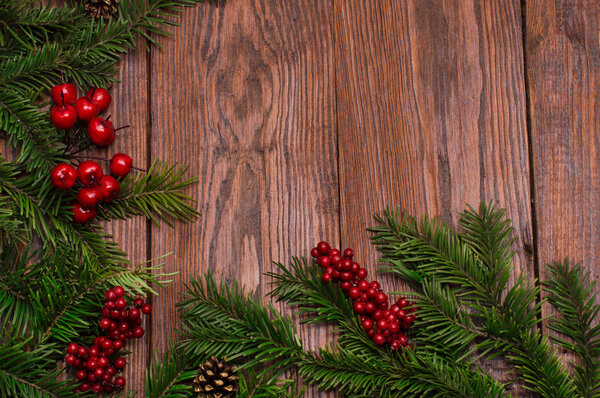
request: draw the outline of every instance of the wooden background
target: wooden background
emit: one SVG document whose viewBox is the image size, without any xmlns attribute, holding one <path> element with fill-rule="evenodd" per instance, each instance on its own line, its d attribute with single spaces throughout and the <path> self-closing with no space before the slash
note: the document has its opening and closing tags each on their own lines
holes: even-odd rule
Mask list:
<svg viewBox="0 0 600 398">
<path fill-rule="evenodd" d="M 172 37 L 159 39 L 163 48 L 131 55 L 121 64 L 121 84 L 114 88 L 113 120 L 118 124 L 132 124 L 131 136 L 110 149 L 130 152 L 138 165 L 147 165 L 155 159 L 187 163 L 201 181 L 190 190 L 204 216 L 196 224 L 154 227 L 141 219 L 113 224 L 112 230 L 135 264 L 174 251 L 166 265 L 167 271 L 180 271 L 173 284 L 152 300 L 154 311 L 147 334 L 134 350 L 128 378 L 143 395 L 143 372 L 152 348 L 164 350 L 176 324 L 175 304 L 187 275 L 208 270 L 243 283 L 262 298 L 269 287 L 263 273 L 273 269 L 272 260 L 287 262 L 294 255 L 307 255 L 314 244 L 323 238 L 338 246 L 355 248 L 358 260 L 373 272 L 377 256 L 364 229 L 373 224 L 371 216 L 388 206 L 402 206 L 417 215 L 427 212 L 454 223 L 464 206 L 491 199 L 507 209 L 516 231 L 516 268 L 543 279 L 543 265 L 566 256 L 585 265 L 599 280 L 600 233 L 600 146 L 600 3 L 595 0 L 459 0 L 455 1 L 403 0 L 362 1 L 350 0 L 231 0 L 219 8 L 205 4 L 186 10 Z M 309 349 L 320 346 L 331 340 L 330 329 L 301 328 L 301 337 Z M 401 288 L 391 279 L 381 278 L 387 291 Z M 324 396 L 312 390 L 306 396 Z"/>
</svg>

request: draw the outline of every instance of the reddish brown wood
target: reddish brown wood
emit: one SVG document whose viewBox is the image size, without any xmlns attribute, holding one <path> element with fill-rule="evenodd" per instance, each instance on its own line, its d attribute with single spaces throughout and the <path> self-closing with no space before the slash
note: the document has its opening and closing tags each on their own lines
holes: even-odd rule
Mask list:
<svg viewBox="0 0 600 398">
<path fill-rule="evenodd" d="M 600 223 L 600 188 L 597 181 L 600 171 L 599 137 L 600 127 L 600 36 L 600 3 L 590 0 L 560 2 L 556 1 L 535 0 L 527 3 L 526 49 L 531 121 L 531 129 L 535 191 L 534 201 L 538 224 L 537 235 L 540 262 L 542 266 L 552 261 L 569 257 L 572 262 L 581 262 L 595 280 L 599 281 L 600 237 L 597 230 Z M 552 311 L 548 305 L 544 311 Z"/>
<path fill-rule="evenodd" d="M 344 245 L 354 247 L 359 256 L 373 270 L 377 255 L 368 240 L 365 228 L 373 225 L 372 214 L 385 208 L 399 206 L 416 215 L 427 213 L 441 216 L 446 222 L 455 222 L 467 204 L 477 206 L 481 200 L 494 199 L 499 206 L 506 207 L 515 227 L 517 237 L 514 276 L 521 270 L 533 275 L 531 210 L 529 200 L 529 173 L 523 69 L 520 1 L 422 1 L 357 2 L 335 1 L 336 53 L 336 86 L 340 156 L 341 234 Z M 395 279 L 380 277 L 390 290 L 401 290 Z M 491 373 L 503 377 L 501 369 L 490 369 Z"/>
<path fill-rule="evenodd" d="M 153 346 L 164 350 L 176 324 L 175 304 L 189 275 L 212 270 L 216 276 L 239 281 L 265 301 L 269 280 L 262 274 L 273 269 L 272 261 L 289 262 L 292 255 L 308 255 L 310 249 L 320 238 L 338 242 L 337 144 L 335 134 L 333 51 L 331 1 L 260 1 L 231 2 L 220 8 L 205 4 L 185 12 L 179 28 L 173 30 L 174 37 L 160 40 L 164 50 L 152 51 L 152 158 L 190 164 L 189 176 L 200 175 L 200 182 L 188 191 L 198 202 L 203 215 L 200 221 L 188 225 L 178 224 L 174 230 L 164 227 L 152 229 L 152 252 L 155 257 L 171 250 L 175 253 L 167 262 L 167 271 L 180 271 L 174 283 L 155 300 L 153 323 Z M 307 347 L 314 348 L 331 340 L 327 329 L 303 328 L 300 334 Z"/>
</svg>

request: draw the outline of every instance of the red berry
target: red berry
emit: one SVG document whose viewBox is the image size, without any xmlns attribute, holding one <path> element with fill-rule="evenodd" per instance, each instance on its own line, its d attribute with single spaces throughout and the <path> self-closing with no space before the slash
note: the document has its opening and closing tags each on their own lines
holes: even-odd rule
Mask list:
<svg viewBox="0 0 600 398">
<path fill-rule="evenodd" d="M 402 346 L 406 346 L 408 343 L 408 338 L 402 332 L 397 338 L 399 342 Z"/>
<path fill-rule="evenodd" d="M 98 106 L 90 99 L 85 97 L 81 97 L 77 99 L 75 104 L 75 108 L 77 112 L 77 117 L 81 120 L 85 122 L 89 122 L 98 115 L 99 111 Z"/>
<path fill-rule="evenodd" d="M 348 259 L 343 259 L 341 262 L 341 264 L 342 270 L 348 272 L 352 270 L 352 261 Z"/>
<path fill-rule="evenodd" d="M 74 366 L 76 361 L 76 357 L 74 355 L 70 354 L 68 354 L 65 358 L 65 363 L 69 366 Z"/>
<path fill-rule="evenodd" d="M 356 301 L 353 305 L 354 312 L 358 314 L 363 314 L 365 311 L 365 306 L 362 302 L 358 301 Z"/>
<path fill-rule="evenodd" d="M 326 242 L 324 241 L 322 241 L 317 244 L 317 248 L 320 254 L 323 255 L 329 254 L 329 253 L 331 249 L 330 245 Z"/>
<path fill-rule="evenodd" d="M 117 297 L 114 291 L 115 290 L 110 289 L 105 292 L 105 299 L 109 301 L 113 301 L 116 300 Z"/>
<path fill-rule="evenodd" d="M 95 345 L 94 347 L 90 347 L 89 352 L 89 356 L 92 357 L 97 357 L 99 353 L 99 351 L 97 347 Z"/>
<path fill-rule="evenodd" d="M 357 275 L 360 269 L 360 265 L 358 263 L 354 262 L 352 262 L 351 268 L 351 272 L 355 275 Z"/>
<path fill-rule="evenodd" d="M 109 364 L 109 360 L 105 357 L 102 357 L 98 359 L 98 366 L 102 368 L 106 368 Z"/>
<path fill-rule="evenodd" d="M 141 307 L 144 303 L 143 299 L 139 298 L 136 298 L 133 303 L 135 307 L 140 308 L 141 308 Z"/>
<path fill-rule="evenodd" d="M 126 382 L 124 378 L 120 376 L 118 377 L 116 377 L 114 382 L 118 387 L 122 388 L 124 387 Z"/>
<path fill-rule="evenodd" d="M 141 338 L 144 334 L 144 330 L 142 327 L 138 326 L 137 325 L 134 329 L 133 327 L 133 337 L 137 338 Z"/>
<path fill-rule="evenodd" d="M 88 391 L 92 388 L 91 387 L 90 383 L 85 382 L 87 383 L 82 383 L 79 388 L 82 392 Z"/>
<path fill-rule="evenodd" d="M 117 198 L 120 190 L 120 185 L 118 181 L 113 177 L 109 175 L 105 175 L 99 181 L 100 185 L 100 189 L 103 195 L 103 199 L 105 202 L 109 202 Z"/>
<path fill-rule="evenodd" d="M 408 306 L 408 301 L 404 298 L 400 298 L 396 303 L 398 306 L 399 307 L 402 309 Z"/>
<path fill-rule="evenodd" d="M 312 258 L 318 258 L 320 254 L 319 253 L 318 249 L 315 247 L 316 248 L 312 248 L 310 253 Z"/>
<path fill-rule="evenodd" d="M 386 330 L 388 325 L 386 320 L 382 318 L 383 319 L 379 319 L 376 324 L 378 332 L 379 331 L 381 331 Z"/>
<path fill-rule="evenodd" d="M 102 392 L 103 388 L 101 384 L 99 383 L 95 383 L 94 385 L 93 383 L 92 390 L 93 392 L 98 393 Z"/>
<path fill-rule="evenodd" d="M 380 282 L 375 281 L 373 281 L 370 283 L 370 287 L 371 287 L 377 290 L 378 289 L 382 288 L 381 287 L 379 283 Z"/>
<path fill-rule="evenodd" d="M 94 371 L 97 367 L 97 361 L 93 359 L 90 358 L 87 363 L 87 369 L 91 371 Z"/>
<path fill-rule="evenodd" d="M 370 319 L 368 318 L 362 321 L 362 326 L 365 331 L 367 331 L 373 328 L 373 321 Z"/>
<path fill-rule="evenodd" d="M 79 346 L 75 343 L 70 343 L 67 347 L 67 353 L 72 355 L 76 355 L 78 354 Z"/>
<path fill-rule="evenodd" d="M 130 325 L 129 324 L 125 322 L 121 322 L 118 327 L 121 332 L 125 332 L 129 330 L 130 329 Z"/>
<path fill-rule="evenodd" d="M 94 370 L 94 376 L 97 378 L 101 378 L 104 373 L 104 369 L 100 367 L 99 367 Z"/>
<path fill-rule="evenodd" d="M 359 282 L 358 287 L 359 288 L 361 292 L 366 292 L 369 287 L 369 286 L 368 282 L 363 280 L 364 281 Z"/>
<path fill-rule="evenodd" d="M 107 384 L 106 383 L 103 387 L 104 391 L 108 393 L 110 393 L 114 391 L 113 387 L 111 385 Z M 110 381 L 110 378 L 107 380 L 105 381 Z"/>
<path fill-rule="evenodd" d="M 132 320 L 134 320 L 140 317 L 140 310 L 139 310 L 136 308 L 131 308 L 129 311 L 128 318 Z"/>
<path fill-rule="evenodd" d="M 109 167 L 112 175 L 116 177 L 125 177 L 130 171 L 132 164 L 132 158 L 125 154 L 121 153 L 117 153 L 111 159 Z"/>
<path fill-rule="evenodd" d="M 351 273 L 349 272 L 341 272 L 340 275 L 340 280 L 344 281 L 348 281 L 352 280 L 353 277 Z"/>
<path fill-rule="evenodd" d="M 76 373 L 76 378 L 79 380 L 85 380 L 87 377 L 87 372 L 83 370 L 78 370 Z"/>
<path fill-rule="evenodd" d="M 337 249 L 334 248 L 330 250 L 330 256 L 332 256 L 337 255 L 337 256 L 341 255 L 340 251 Z"/>
<path fill-rule="evenodd" d="M 77 179 L 77 174 L 75 169 L 72 165 L 64 163 L 60 163 L 55 166 L 51 172 L 50 177 L 52 183 L 56 188 L 63 189 L 68 189 L 72 188 L 75 183 Z"/>
<path fill-rule="evenodd" d="M 368 298 L 372 299 L 375 298 L 378 293 L 378 292 L 375 288 L 371 287 L 369 287 L 366 292 L 368 297 Z"/>
<path fill-rule="evenodd" d="M 116 368 L 114 366 L 110 366 L 106 368 L 106 373 L 113 375 L 117 373 Z M 119 358 L 116 358 L 118 359 L 114 362 L 118 361 Z M 124 368 L 124 365 L 123 366 Z"/>
<path fill-rule="evenodd" d="M 77 355 L 82 358 L 85 358 L 88 354 L 88 350 L 87 348 L 83 346 L 79 346 Z"/>
<path fill-rule="evenodd" d="M 89 373 L 88 374 L 88 381 L 93 383 L 93 382 L 97 381 L 97 379 L 94 373 L 95 372 L 91 372 Z"/>
<path fill-rule="evenodd" d="M 404 323 L 410 326 L 411 325 L 414 323 L 415 317 L 413 315 L 409 315 L 404 317 L 403 322 Z"/>
<path fill-rule="evenodd" d="M 360 290 L 356 287 L 352 287 L 348 292 L 348 294 L 350 298 L 355 299 L 359 297 L 360 295 Z"/>
<path fill-rule="evenodd" d="M 340 285 L 341 289 L 345 292 L 349 291 L 352 287 L 352 283 L 349 281 L 344 281 L 340 283 Z"/>
<path fill-rule="evenodd" d="M 359 269 L 356 276 L 360 279 L 363 280 L 366 278 L 368 273 L 366 269 L 364 268 L 360 268 L 362 269 Z"/>
<path fill-rule="evenodd" d="M 106 339 L 102 342 L 102 346 L 103 350 L 107 350 L 111 348 L 112 348 L 112 341 L 110 339 Z"/>
<path fill-rule="evenodd" d="M 120 339 L 121 335 L 121 332 L 117 329 L 115 329 L 110 331 L 109 336 L 111 339 L 116 340 Z"/>
<path fill-rule="evenodd" d="M 113 343 L 113 347 L 114 351 L 118 351 L 119 350 L 123 347 L 123 343 L 121 339 L 120 338 L 122 337 L 120 334 L 119 339 L 120 340 L 115 340 Z"/>
<path fill-rule="evenodd" d="M 110 319 L 106 318 L 102 318 L 100 322 L 100 327 L 105 330 L 108 330 L 110 327 Z"/>
<path fill-rule="evenodd" d="M 115 304 L 116 308 L 120 309 L 124 309 L 127 305 L 127 304 L 126 300 L 121 297 L 119 297 L 116 301 L 115 299 Z M 120 318 L 120 314 L 119 312 L 119 316 Z"/>
<path fill-rule="evenodd" d="M 327 283 L 331 281 L 332 277 L 332 273 L 328 273 L 326 272 L 321 275 L 321 279 L 323 283 Z"/>
<path fill-rule="evenodd" d="M 112 347 L 108 349 L 106 349 L 103 351 L 106 356 L 110 356 L 113 355 L 114 351 L 113 347 Z"/>
<path fill-rule="evenodd" d="M 389 323 L 396 321 L 396 317 L 395 314 L 389 313 L 391 314 L 386 315 L 385 320 Z"/>
<path fill-rule="evenodd" d="M 375 302 L 381 304 L 387 301 L 387 296 L 385 293 L 381 292 L 380 292 L 376 294 L 375 298 Z"/>
<path fill-rule="evenodd" d="M 366 292 L 362 292 L 360 296 L 360 300 L 366 303 L 366 302 L 370 300 L 368 298 Z"/>
<path fill-rule="evenodd" d="M 106 382 L 110 382 L 112 380 L 112 376 L 114 376 L 106 370 L 105 370 L 101 378 L 102 381 Z M 105 385 L 105 390 L 106 392 L 106 387 L 110 387 L 107 385 Z"/>
<path fill-rule="evenodd" d="M 329 256 L 323 255 L 318 258 L 317 263 L 320 266 L 324 268 L 330 266 L 331 262 L 331 260 Z"/>
<path fill-rule="evenodd" d="M 125 289 L 121 286 L 117 286 L 112 289 L 117 297 L 123 297 L 125 293 Z"/>
<path fill-rule="evenodd" d="M 77 120 L 77 114 L 75 108 L 71 105 L 66 104 L 62 105 L 57 105 L 52 108 L 50 116 L 51 120 L 53 124 L 56 128 L 65 130 L 69 129 L 74 126 Z"/>
<path fill-rule="evenodd" d="M 339 280 L 340 276 L 340 272 L 339 271 L 334 269 L 331 273 L 332 279 L 336 281 Z"/>
<path fill-rule="evenodd" d="M 367 302 L 365 305 L 365 309 L 366 313 L 370 313 L 368 314 L 375 312 L 376 308 L 375 304 L 371 302 Z"/>
<path fill-rule="evenodd" d="M 114 140 L 116 136 L 115 134 L 115 130 L 111 121 L 109 120 L 105 120 L 99 117 L 95 117 L 89 122 L 87 130 L 90 140 L 95 144 L 102 147 L 110 145 Z"/>
<path fill-rule="evenodd" d="M 126 363 L 126 362 L 125 358 L 121 357 L 120 357 L 116 359 L 114 363 L 115 368 L 119 369 L 123 369 L 125 367 Z"/>
<path fill-rule="evenodd" d="M 82 184 L 87 186 L 93 183 L 99 181 L 103 174 L 102 169 L 98 163 L 94 161 L 83 161 L 77 169 L 77 175 L 79 180 Z"/>
<path fill-rule="evenodd" d="M 352 249 L 351 248 L 347 248 L 346 250 L 345 248 L 343 255 L 345 258 L 352 259 L 352 258 L 354 254 Z"/>
<path fill-rule="evenodd" d="M 330 254 L 331 261 L 335 266 L 339 265 L 341 266 L 342 257 L 338 254 L 332 255 Z"/>
<path fill-rule="evenodd" d="M 395 322 L 388 323 L 388 330 L 393 333 L 397 333 L 400 329 L 400 323 L 397 321 L 393 321 Z"/>
<path fill-rule="evenodd" d="M 90 187 L 85 187 L 81 189 L 78 193 L 76 197 L 78 203 L 84 208 L 90 209 L 95 207 L 103 200 L 103 196 L 102 192 L 100 188 L 95 186 Z"/>
<path fill-rule="evenodd" d="M 76 223 L 84 223 L 94 218 L 97 213 L 95 208 L 88 209 L 84 209 L 79 203 L 75 203 L 72 209 L 73 221 Z"/>
<path fill-rule="evenodd" d="M 75 85 L 71 83 L 64 83 L 53 86 L 51 90 L 51 96 L 54 103 L 59 105 L 66 104 L 74 104 L 77 98 L 77 90 Z"/>
<path fill-rule="evenodd" d="M 105 306 L 106 308 L 111 310 L 115 308 L 115 304 L 114 301 L 107 301 L 105 304 Z"/>
<path fill-rule="evenodd" d="M 376 310 L 373 314 L 373 319 L 377 320 L 380 319 L 384 317 L 384 312 L 380 310 Z"/>
<path fill-rule="evenodd" d="M 110 104 L 112 99 L 108 91 L 104 88 L 93 88 L 88 91 L 87 96 L 89 98 L 96 104 L 100 112 L 104 111 L 108 108 Z"/>
<path fill-rule="evenodd" d="M 381 346 L 385 344 L 385 337 L 381 334 L 378 333 L 373 336 L 373 340 L 376 345 Z"/>
</svg>

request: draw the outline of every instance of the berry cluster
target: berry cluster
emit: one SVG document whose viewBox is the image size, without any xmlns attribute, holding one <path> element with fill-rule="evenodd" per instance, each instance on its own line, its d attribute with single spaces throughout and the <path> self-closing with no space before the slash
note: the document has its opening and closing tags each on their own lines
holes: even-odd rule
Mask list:
<svg viewBox="0 0 600 398">
<path fill-rule="evenodd" d="M 115 177 L 123 177 L 127 175 L 132 167 L 132 160 L 130 156 L 122 153 L 116 153 L 109 162 L 111 175 L 105 175 L 101 167 L 97 162 L 90 160 L 81 162 L 76 169 L 73 165 L 65 163 L 61 163 L 55 166 L 51 172 L 50 179 L 55 187 L 64 190 L 73 188 L 78 181 L 81 187 L 76 194 L 76 201 L 73 206 L 72 210 L 73 214 L 73 221 L 77 223 L 84 223 L 94 218 L 97 213 L 96 207 L 102 202 L 109 202 L 117 198 L 120 190 L 120 185 L 118 181 Z"/>
<path fill-rule="evenodd" d="M 126 364 L 126 360 L 117 354 L 122 348 L 125 341 L 132 338 L 140 338 L 145 334 L 142 325 L 141 314 L 149 314 L 152 308 L 140 298 L 134 299 L 133 306 L 129 307 L 126 300 L 123 296 L 125 292 L 122 286 L 117 286 L 105 292 L 106 301 L 102 311 L 102 318 L 99 326 L 104 330 L 104 334 L 95 338 L 93 344 L 90 348 L 71 342 L 67 347 L 65 361 L 66 365 L 76 369 L 75 376 L 81 383 L 73 392 L 83 392 L 91 390 L 96 393 L 111 392 L 122 389 L 125 385 L 125 377 L 115 375 L 122 372 Z"/>
<path fill-rule="evenodd" d="M 92 160 L 86 160 L 78 164 L 77 169 L 69 163 L 61 163 L 56 165 L 51 172 L 50 179 L 55 187 L 62 190 L 72 189 L 78 181 L 81 186 L 76 195 L 76 201 L 73 206 L 72 211 L 73 221 L 77 223 L 84 223 L 93 219 L 97 214 L 96 208 L 103 202 L 109 202 L 117 198 L 120 189 L 120 185 L 116 178 L 125 177 L 130 171 L 132 167 L 132 159 L 128 154 L 116 153 L 109 162 L 110 171 L 111 175 L 105 175 L 100 165 Z M 51 111 L 51 120 L 55 127 L 66 130 L 67 149 L 77 150 L 69 155 L 74 158 L 74 153 L 80 152 L 87 147 L 79 148 L 80 143 L 69 149 L 69 129 L 75 126 L 77 120 L 87 124 L 87 138 L 81 142 L 90 141 L 98 146 L 109 146 L 115 139 L 117 130 L 109 119 L 98 118 L 99 113 L 107 109 L 112 99 L 108 91 L 103 88 L 93 88 L 84 96 L 77 98 L 77 89 L 73 83 L 64 83 L 52 87 L 51 96 L 55 104 Z"/>
<path fill-rule="evenodd" d="M 393 305 L 389 306 L 389 298 L 382 290 L 378 281 L 366 281 L 367 270 L 353 260 L 354 253 L 352 249 L 348 248 L 342 253 L 337 249 L 332 249 L 328 243 L 323 241 L 318 243 L 316 247 L 311 250 L 311 256 L 315 258 L 318 265 L 324 269 L 321 278 L 324 283 L 339 282 L 341 288 L 345 294 L 353 300 L 353 311 L 360 316 L 362 326 L 368 336 L 373 339 L 374 343 L 379 346 L 389 345 L 392 350 L 412 347 L 407 336 L 407 332 L 413 324 L 416 316 L 413 304 L 402 297 Z"/>
<path fill-rule="evenodd" d="M 51 91 L 51 96 L 55 105 L 51 110 L 50 117 L 53 124 L 57 129 L 67 130 L 73 128 L 78 120 L 87 125 L 88 138 L 95 144 L 102 147 L 110 145 L 114 140 L 116 136 L 116 131 L 112 123 L 109 118 L 105 119 L 98 117 L 99 114 L 108 108 L 113 98 L 105 88 L 93 88 L 89 90 L 85 96 L 77 97 L 77 89 L 73 83 L 63 83 L 53 87 Z"/>
</svg>

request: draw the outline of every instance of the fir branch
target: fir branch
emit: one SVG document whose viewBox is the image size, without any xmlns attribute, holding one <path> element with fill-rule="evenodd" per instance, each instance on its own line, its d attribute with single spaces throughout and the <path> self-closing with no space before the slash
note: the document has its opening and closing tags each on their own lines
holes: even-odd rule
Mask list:
<svg viewBox="0 0 600 398">
<path fill-rule="evenodd" d="M 189 369 L 183 356 L 172 342 L 169 349 L 161 358 L 156 350 L 146 371 L 145 380 L 145 390 L 147 398 L 180 398 L 189 397 L 191 390 L 189 385 L 197 373 L 195 369 Z"/>
<path fill-rule="evenodd" d="M 543 283 L 545 292 L 548 293 L 548 300 L 558 311 L 561 316 L 551 319 L 547 327 L 564 337 L 551 336 L 552 341 L 578 355 L 580 363 L 573 363 L 575 384 L 578 396 L 585 397 L 600 397 L 600 328 L 597 324 L 597 318 L 600 307 L 596 302 L 595 283 L 579 264 L 572 266 L 566 258 L 563 262 L 555 262 L 547 266 L 546 277 L 547 281 Z"/>
<path fill-rule="evenodd" d="M 127 177 L 122 183 L 119 198 L 104 205 L 106 213 L 101 215 L 105 219 L 124 218 L 133 215 L 143 215 L 157 224 L 159 219 L 164 221 L 171 226 L 173 225 L 170 219 L 189 222 L 195 220 L 200 213 L 192 206 L 197 202 L 182 192 L 183 190 L 196 182 L 197 178 L 185 179 L 186 167 L 171 166 L 155 161 L 146 174 L 139 173 L 131 177 Z"/>
</svg>

